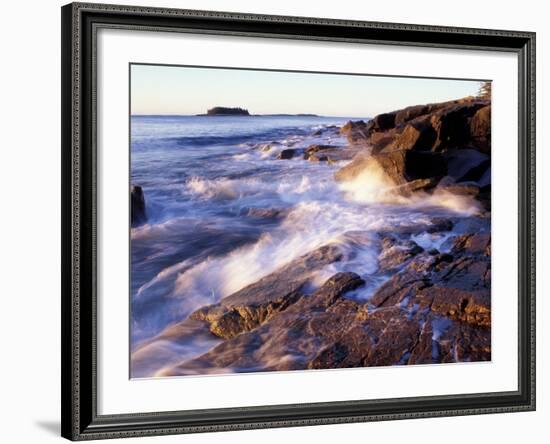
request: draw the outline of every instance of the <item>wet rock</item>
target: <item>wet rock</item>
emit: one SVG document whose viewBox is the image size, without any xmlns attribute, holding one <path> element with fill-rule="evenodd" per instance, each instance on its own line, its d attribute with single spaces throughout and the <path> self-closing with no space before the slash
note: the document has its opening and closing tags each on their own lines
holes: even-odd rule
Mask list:
<svg viewBox="0 0 550 444">
<path fill-rule="evenodd" d="M 142 187 L 138 185 L 133 185 L 131 189 L 131 225 L 134 227 L 142 224 L 146 222 L 147 220 L 144 195 Z"/>
<path fill-rule="evenodd" d="M 282 370 L 328 368 L 340 368 L 450 362 L 490 359 L 490 330 L 467 322 L 445 318 L 420 308 L 410 309 L 401 304 L 371 310 L 366 306 L 344 299 L 345 292 L 362 285 L 362 280 L 352 273 L 343 273 L 335 276 L 311 296 L 302 298 L 295 304 L 255 329 L 237 336 L 217 346 L 207 353 L 171 370 L 170 374 L 180 374 L 202 368 Z"/>
<path fill-rule="evenodd" d="M 355 289 L 364 285 L 365 281 L 358 275 L 352 272 L 341 272 L 336 274 L 326 281 L 320 289 L 316 291 L 313 295 L 309 297 L 307 301 L 303 301 L 303 307 L 323 307 L 327 308 L 333 305 L 347 292 Z M 295 309 L 300 309 L 298 305 Z"/>
<path fill-rule="evenodd" d="M 402 196 L 406 197 L 410 197 L 415 193 L 419 191 L 429 191 L 433 189 L 439 182 L 439 178 L 427 178 L 425 179 L 418 179 L 412 180 L 404 184 L 394 188 L 392 191 Z"/>
<path fill-rule="evenodd" d="M 339 367 L 343 361 L 349 359 L 350 352 L 347 346 L 341 343 L 333 343 L 322 349 L 308 364 L 308 369 L 323 369 Z"/>
<path fill-rule="evenodd" d="M 423 325 L 415 346 L 407 358 L 406 364 L 423 364 L 478 361 L 487 361 L 491 359 L 491 335 L 489 329 L 475 327 L 462 322 L 455 322 L 435 316 L 429 315 Z"/>
<path fill-rule="evenodd" d="M 449 231 L 453 229 L 454 225 L 453 221 L 447 218 L 432 218 L 430 225 L 426 228 L 427 233 L 433 233 Z"/>
<path fill-rule="evenodd" d="M 361 360 L 361 366 L 381 366 L 407 364 L 413 353 L 419 354 L 419 349 L 431 349 L 431 341 L 425 341 L 424 338 L 429 338 L 431 334 L 426 332 L 430 325 L 424 321 L 421 313 L 417 313 L 411 316 L 405 316 L 405 311 L 397 306 L 376 311 L 368 316 L 366 320 L 367 329 L 371 341 L 371 345 Z"/>
<path fill-rule="evenodd" d="M 488 126 L 490 122 L 490 110 L 489 101 L 468 97 L 463 99 L 446 102 L 408 107 L 400 110 L 382 114 L 376 116 L 367 123 L 363 121 L 354 122 L 350 121 L 342 127 L 341 133 L 348 136 L 349 140 L 355 142 L 362 140 L 370 145 L 374 145 L 380 141 L 380 133 L 390 133 L 394 139 L 391 149 L 415 149 L 440 151 L 456 147 L 465 149 L 469 144 L 479 149 L 476 140 L 487 138 Z"/>
<path fill-rule="evenodd" d="M 447 174 L 447 169 L 446 163 L 441 155 L 437 153 L 410 151 L 396 151 L 389 153 L 381 153 L 372 157 L 397 184 L 402 184 L 413 180 L 437 177 L 441 177 Z"/>
<path fill-rule="evenodd" d="M 473 197 L 477 196 L 480 192 L 480 187 L 474 182 L 460 182 L 462 183 L 440 184 L 437 186 L 437 190 L 442 191 L 456 195 L 463 196 L 469 196 Z"/>
<path fill-rule="evenodd" d="M 314 145 L 310 145 L 305 151 L 303 157 L 304 160 L 317 161 L 328 161 L 328 154 L 336 154 L 340 147 L 336 147 L 329 145 L 320 145 L 316 144 Z"/>
<path fill-rule="evenodd" d="M 303 157 L 304 160 L 308 160 L 317 153 L 333 152 L 334 150 L 339 148 L 331 145 L 327 145 L 313 144 L 315 145 L 310 145 L 305 151 Z"/>
<path fill-rule="evenodd" d="M 490 235 L 477 233 L 459 236 L 454 239 L 450 254 L 435 254 L 419 253 L 410 261 L 406 267 L 383 284 L 369 300 L 374 307 L 385 307 L 402 304 L 427 308 L 433 314 L 486 327 L 490 326 Z"/>
<path fill-rule="evenodd" d="M 470 291 L 438 286 L 434 286 L 423 289 L 421 297 L 431 299 L 431 312 L 450 319 L 459 320 L 473 325 L 485 327 L 490 327 L 491 321 L 490 298 L 490 293 L 484 290 L 470 290 Z"/>
<path fill-rule="evenodd" d="M 424 251 L 421 247 L 412 240 L 400 240 L 394 237 L 384 237 L 381 242 L 381 252 L 378 257 L 379 272 L 391 272 L 401 268 L 409 259 Z"/>
<path fill-rule="evenodd" d="M 364 171 L 383 171 L 395 185 L 403 185 L 410 181 L 421 179 L 439 178 L 445 176 L 447 172 L 447 167 L 446 162 L 441 154 L 428 152 L 405 150 L 397 150 L 390 152 L 381 152 L 377 154 L 357 156 L 346 166 L 335 172 L 335 179 L 341 181 L 352 180 Z"/>
<path fill-rule="evenodd" d="M 249 208 L 246 213 L 247 216 L 269 219 L 279 219 L 285 217 L 288 213 L 288 209 L 276 208 Z"/>
<path fill-rule="evenodd" d="M 357 150 L 350 147 L 344 147 L 329 145 L 314 144 L 309 146 L 305 151 L 303 157 L 306 160 L 314 162 L 329 162 L 344 160 L 351 160 L 357 152 Z"/>
<path fill-rule="evenodd" d="M 473 149 L 461 149 L 457 150 L 451 150 L 445 153 L 444 155 L 447 161 L 448 173 L 455 181 L 477 181 L 490 164 L 490 160 L 487 155 Z M 475 171 L 479 171 L 477 175 Z"/>
<path fill-rule="evenodd" d="M 363 141 L 367 140 L 371 132 L 370 128 L 368 128 L 367 123 L 361 120 L 357 121 L 348 121 L 340 130 L 340 134 L 346 136 L 350 143 L 355 143 L 359 141 Z"/>
<path fill-rule="evenodd" d="M 457 322 L 451 324 L 449 328 L 439 337 L 437 342 L 439 355 L 438 358 L 440 362 L 466 362 L 491 361 L 491 332 L 490 328 L 482 328 L 463 322 Z"/>
<path fill-rule="evenodd" d="M 368 139 L 368 143 L 371 147 L 371 153 L 378 153 L 382 151 L 391 151 L 390 147 L 399 133 L 399 131 L 393 129 L 384 132 L 374 133 L 371 134 Z"/>
<path fill-rule="evenodd" d="M 376 116 L 369 122 L 371 127 L 375 131 L 384 131 L 393 128 L 395 125 L 395 119 L 396 115 L 393 111 L 392 113 L 386 113 L 380 114 Z"/>
<path fill-rule="evenodd" d="M 342 250 L 336 245 L 326 245 L 296 259 L 256 282 L 221 300 L 220 303 L 204 307 L 196 311 L 191 315 L 192 319 L 207 321 L 210 325 L 211 332 L 221 338 L 231 338 L 242 332 L 251 330 L 272 317 L 276 313 L 284 310 L 303 296 L 303 288 L 307 283 L 313 273 L 324 266 L 341 260 L 343 256 Z"/>
<path fill-rule="evenodd" d="M 403 109 L 396 112 L 395 121 L 395 126 L 403 126 L 405 123 L 434 111 L 435 109 L 435 105 L 418 105 L 416 106 L 411 106 Z"/>
<path fill-rule="evenodd" d="M 490 256 L 491 252 L 491 238 L 490 233 L 471 233 L 459 236 L 453 239 L 453 243 L 451 252 L 473 255 L 479 255 Z"/>
<path fill-rule="evenodd" d="M 407 124 L 400 134 L 391 139 L 391 143 L 389 143 L 383 148 L 385 151 L 402 150 L 410 150 L 429 151 L 432 147 L 436 139 L 437 135 L 431 123 L 428 119 L 419 119 Z M 378 142 L 377 149 L 380 150 L 380 145 Z"/>
<path fill-rule="evenodd" d="M 251 329 L 245 328 L 200 357 L 190 360 L 169 370 L 166 374 L 185 374 L 213 368 L 237 371 L 254 369 L 267 371 L 274 370 L 362 367 L 491 360 L 490 306 L 490 238 L 482 233 L 470 233 L 454 238 L 451 254 L 439 254 L 422 252 L 412 244 L 398 238 L 382 239 L 383 246 L 389 249 L 399 245 L 409 247 L 409 251 L 418 251 L 403 268 L 382 285 L 367 302 L 362 303 L 346 298 L 346 294 L 361 288 L 366 283 L 355 273 L 337 273 L 311 295 L 299 297 L 284 310 L 278 311 Z M 238 324 L 231 318 L 232 325 Z"/>
<path fill-rule="evenodd" d="M 399 236 L 401 237 L 428 233 L 431 234 L 450 231 L 454 225 L 454 221 L 450 219 L 442 217 L 435 217 L 424 223 L 407 223 L 394 227 L 389 230 L 381 230 L 377 232 L 381 238 L 389 236 Z M 451 247 L 449 243 L 449 250 Z"/>
<path fill-rule="evenodd" d="M 325 162 L 330 163 L 332 162 L 331 158 L 326 155 L 317 153 L 309 157 L 309 161 L 314 162 Z"/>
<path fill-rule="evenodd" d="M 297 150 L 295 149 L 289 148 L 287 149 L 283 149 L 279 154 L 277 157 L 277 159 L 285 160 L 292 159 L 295 155 L 297 152 Z"/>
<path fill-rule="evenodd" d="M 427 285 L 428 281 L 423 279 L 423 276 L 412 267 L 411 264 L 415 266 L 420 265 L 420 262 L 412 260 L 404 270 L 395 274 L 388 280 L 381 285 L 375 292 L 369 301 L 371 305 L 378 308 L 385 307 L 389 307 L 400 304 L 404 300 L 411 295 L 419 291 Z M 427 254 L 420 257 L 425 263 L 430 265 L 434 263 L 434 257 Z"/>
<path fill-rule="evenodd" d="M 338 126 L 334 125 L 328 125 L 328 126 L 320 128 L 312 133 L 313 136 L 320 136 L 327 133 L 332 133 L 337 134 L 340 130 Z"/>
<path fill-rule="evenodd" d="M 258 144 L 253 146 L 254 149 L 257 149 L 263 152 L 267 152 L 271 151 L 274 147 L 282 145 L 281 144 L 281 143 L 277 141 L 270 141 L 272 142 Z"/>
<path fill-rule="evenodd" d="M 457 180 L 461 182 L 468 181 L 472 181 L 477 182 L 480 187 L 490 185 L 490 171 L 491 163 L 490 159 L 486 159 L 474 167 L 470 169 L 462 176 Z"/>
<path fill-rule="evenodd" d="M 360 175 L 369 165 L 369 161 L 370 155 L 363 153 L 359 153 L 350 163 L 345 166 L 334 173 L 334 176 L 337 181 L 349 181 L 354 179 Z"/>
<path fill-rule="evenodd" d="M 307 368 L 309 362 L 318 354 L 320 349 L 333 343 L 335 338 L 341 334 L 340 327 L 351 321 L 358 305 L 342 299 L 344 294 L 363 285 L 364 281 L 356 273 L 337 273 L 312 295 L 300 298 L 297 302 L 251 331 L 247 331 L 231 338 L 200 357 L 184 363 L 178 368 L 171 370 L 166 374 L 183 374 L 197 368 L 264 368 L 270 370 L 286 370 Z M 348 304 L 348 308 L 344 313 L 331 310 L 340 303 Z M 350 309 L 349 304 L 355 307 Z"/>
<path fill-rule="evenodd" d="M 395 121 L 395 126 L 404 126 L 404 124 L 417 118 L 423 116 L 430 114 L 434 114 L 441 110 L 460 104 L 469 103 L 480 100 L 472 97 L 466 97 L 461 99 L 444 102 L 421 105 L 415 105 L 393 112 L 396 114 Z"/>
<path fill-rule="evenodd" d="M 470 118 L 486 103 L 478 101 L 472 101 L 443 108 L 430 117 L 431 124 L 437 134 L 437 136 L 431 149 L 434 151 L 441 151 L 456 148 L 465 148 L 472 144 L 472 140 L 470 130 Z"/>
</svg>

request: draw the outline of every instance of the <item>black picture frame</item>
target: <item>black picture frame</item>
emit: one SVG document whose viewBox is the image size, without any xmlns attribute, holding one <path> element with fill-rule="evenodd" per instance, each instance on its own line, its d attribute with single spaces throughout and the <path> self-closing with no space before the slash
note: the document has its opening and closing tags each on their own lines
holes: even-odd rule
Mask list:
<svg viewBox="0 0 550 444">
<path fill-rule="evenodd" d="M 275 16 L 79 3 L 62 6 L 62 80 L 62 332 L 62 437 L 77 440 L 309 425 L 525 411 L 535 410 L 535 33 L 497 30 L 460 28 L 298 17 Z M 96 31 L 99 27 L 204 33 L 362 43 L 389 44 L 511 52 L 517 54 L 519 69 L 519 136 L 518 145 L 519 167 L 519 252 L 518 391 L 374 400 L 330 402 L 321 403 L 108 415 L 97 415 L 96 342 L 96 174 L 95 45 Z"/>
</svg>

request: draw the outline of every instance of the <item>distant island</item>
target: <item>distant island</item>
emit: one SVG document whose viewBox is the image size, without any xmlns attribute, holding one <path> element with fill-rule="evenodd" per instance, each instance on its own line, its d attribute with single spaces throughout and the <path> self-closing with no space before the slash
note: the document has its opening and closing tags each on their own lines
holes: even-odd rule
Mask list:
<svg viewBox="0 0 550 444">
<path fill-rule="evenodd" d="M 248 110 L 240 107 L 227 107 L 217 106 L 207 110 L 206 114 L 197 114 L 197 116 L 244 116 L 267 117 L 284 117 L 288 116 L 309 117 L 320 117 L 315 114 L 306 113 L 290 114 L 250 114 Z"/>
<path fill-rule="evenodd" d="M 230 115 L 233 116 L 233 115 L 248 116 L 250 115 L 248 110 L 238 107 L 222 107 L 218 106 L 207 110 L 206 116 Z"/>
</svg>

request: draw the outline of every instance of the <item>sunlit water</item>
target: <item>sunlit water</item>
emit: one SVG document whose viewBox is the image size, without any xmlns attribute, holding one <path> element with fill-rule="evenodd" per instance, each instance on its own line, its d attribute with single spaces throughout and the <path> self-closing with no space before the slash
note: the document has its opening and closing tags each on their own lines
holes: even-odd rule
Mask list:
<svg viewBox="0 0 550 444">
<path fill-rule="evenodd" d="M 388 196 L 384 191 L 392 185 L 377 171 L 362 175 L 352 182 L 336 184 L 332 174 L 346 163 L 308 162 L 299 156 L 290 160 L 277 160 L 278 153 L 285 148 L 304 148 L 314 143 L 345 146 L 348 141 L 333 131 L 316 132 L 330 125 L 341 125 L 350 119 L 311 117 L 186 117 L 133 116 L 131 128 L 131 181 L 144 187 L 148 224 L 131 229 L 131 342 L 134 353 L 133 376 L 150 376 L 160 369 L 204 352 L 220 341 L 201 330 L 173 342 L 165 340 L 144 351 L 142 346 L 168 327 L 181 321 L 199 307 L 216 302 L 279 268 L 293 259 L 327 243 L 338 242 L 348 253 L 345 260 L 326 267 L 315 275 L 310 285 L 314 288 L 337 271 L 353 271 L 364 276 L 376 274 L 378 250 L 372 241 L 377 232 L 428 222 L 435 216 L 471 215 L 478 209 L 470 200 L 443 195 L 405 199 Z M 422 247 L 440 246 L 449 234 L 435 235 L 424 233 L 414 238 Z M 250 208 L 283 210 L 280 217 L 265 218 L 248 215 Z M 134 359 L 139 353 L 148 355 L 144 360 Z M 368 297 L 359 293 L 352 297 Z"/>
</svg>

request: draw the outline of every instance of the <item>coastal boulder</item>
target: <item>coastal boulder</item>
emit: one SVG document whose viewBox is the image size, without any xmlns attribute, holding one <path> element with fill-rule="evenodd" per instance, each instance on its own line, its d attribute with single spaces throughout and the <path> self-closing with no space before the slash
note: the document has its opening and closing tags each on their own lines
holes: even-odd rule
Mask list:
<svg viewBox="0 0 550 444">
<path fill-rule="evenodd" d="M 287 149 L 283 149 L 279 154 L 277 157 L 277 159 L 284 160 L 292 159 L 295 155 L 296 154 L 296 150 L 291 148 Z"/>
<path fill-rule="evenodd" d="M 437 134 L 437 136 L 432 147 L 433 151 L 441 151 L 453 148 L 466 148 L 472 144 L 470 129 L 470 118 L 485 104 L 477 101 L 471 101 L 443 108 L 430 117 L 431 124 Z"/>
<path fill-rule="evenodd" d="M 280 219 L 284 217 L 288 214 L 288 210 L 283 208 L 263 208 L 253 207 L 246 210 L 242 213 L 252 217 L 268 219 Z"/>
<path fill-rule="evenodd" d="M 312 134 L 314 136 L 320 136 L 327 133 L 332 134 L 338 134 L 339 132 L 339 127 L 335 125 L 328 125 L 314 131 Z"/>
<path fill-rule="evenodd" d="M 411 150 L 430 151 L 436 139 L 437 135 L 429 119 L 422 119 L 407 123 L 402 132 L 390 139 L 391 142 L 382 148 L 386 151 L 399 150 Z M 376 147 L 380 150 L 381 146 L 380 142 L 378 142 Z"/>
<path fill-rule="evenodd" d="M 441 177 L 447 175 L 447 165 L 443 157 L 440 153 L 434 153 L 421 151 L 403 150 L 397 150 L 389 152 L 383 152 L 375 154 L 362 156 L 356 156 L 352 162 L 335 173 L 336 180 L 341 181 L 353 180 L 366 170 L 383 171 L 396 187 L 417 179 L 428 179 L 434 177 Z"/>
<path fill-rule="evenodd" d="M 379 115 L 367 122 L 348 122 L 341 130 L 355 146 L 363 147 L 351 162 L 336 172 L 334 177 L 339 181 L 350 181 L 369 171 L 379 178 L 381 172 L 395 188 L 395 192 L 407 197 L 416 191 L 429 191 L 435 188 L 441 178 L 448 176 L 446 181 L 439 188 L 451 193 L 472 196 L 481 202 L 485 209 L 490 209 L 490 101 L 471 97 L 462 99 L 440 103 L 415 106 Z"/>
<path fill-rule="evenodd" d="M 329 264 L 340 261 L 343 257 L 343 253 L 337 245 L 330 244 L 312 251 L 296 259 L 256 282 L 245 287 L 237 292 L 222 299 L 219 303 L 201 308 L 192 314 L 190 318 L 208 322 L 211 332 L 218 337 L 231 338 L 243 332 L 252 330 L 278 313 L 286 309 L 300 299 L 303 295 L 303 288 L 307 283 L 314 272 Z"/>
<path fill-rule="evenodd" d="M 417 118 L 418 117 L 425 115 L 433 110 L 434 105 L 417 105 L 415 106 L 411 106 L 395 112 L 395 122 L 394 122 L 396 126 L 403 126 L 405 123 Z"/>
<path fill-rule="evenodd" d="M 340 134 L 346 136 L 350 143 L 355 143 L 359 141 L 363 141 L 367 140 L 372 131 L 372 125 L 368 125 L 362 120 L 357 121 L 348 121 L 340 130 Z"/>
<path fill-rule="evenodd" d="M 374 117 L 369 123 L 372 130 L 378 132 L 387 130 L 393 128 L 395 125 L 395 119 L 396 115 L 393 111 L 392 113 L 386 113 L 380 114 Z"/>
<path fill-rule="evenodd" d="M 146 222 L 147 220 L 145 205 L 145 200 L 143 190 L 141 186 L 137 185 L 133 185 L 131 189 L 131 226 L 137 226 Z"/>
<path fill-rule="evenodd" d="M 313 162 L 326 161 L 328 162 L 344 160 L 351 160 L 357 151 L 351 147 L 344 147 L 329 145 L 314 144 L 309 146 L 305 151 L 303 157 L 304 160 L 308 160 Z"/>
<path fill-rule="evenodd" d="M 437 186 L 437 190 L 442 191 L 456 195 L 463 196 L 469 196 L 473 197 L 477 196 L 480 192 L 480 187 L 474 182 L 460 182 L 458 183 L 449 183 L 441 184 L 441 183 Z"/>
<path fill-rule="evenodd" d="M 330 145 L 313 144 L 315 145 L 310 145 L 305 151 L 303 157 L 304 160 L 314 160 L 316 157 L 318 161 L 320 157 L 316 154 L 319 153 L 333 152 L 333 151 L 338 148 Z"/>
<path fill-rule="evenodd" d="M 359 306 L 352 301 L 343 298 L 344 294 L 365 285 L 365 281 L 354 272 L 337 273 L 327 280 L 319 289 L 309 296 L 301 298 L 286 309 L 273 316 L 257 327 L 232 337 L 198 358 L 185 362 L 180 366 L 166 372 L 166 374 L 183 374 L 195 368 L 224 368 L 255 367 L 270 370 L 287 370 L 308 368 L 308 363 L 314 360 L 320 350 L 333 346 L 342 335 L 349 323 L 352 323 Z M 360 339 L 355 335 L 354 340 Z"/>
<path fill-rule="evenodd" d="M 378 257 L 379 271 L 386 272 L 391 272 L 400 268 L 411 258 L 424 251 L 418 244 L 411 240 L 400 240 L 392 236 L 387 236 L 381 242 L 381 252 Z"/>
<path fill-rule="evenodd" d="M 482 176 L 484 172 L 490 165 L 490 160 L 488 156 L 475 149 L 455 149 L 444 152 L 444 156 L 447 161 L 448 170 L 448 174 L 457 181 L 470 180 L 476 181 Z"/>
</svg>

